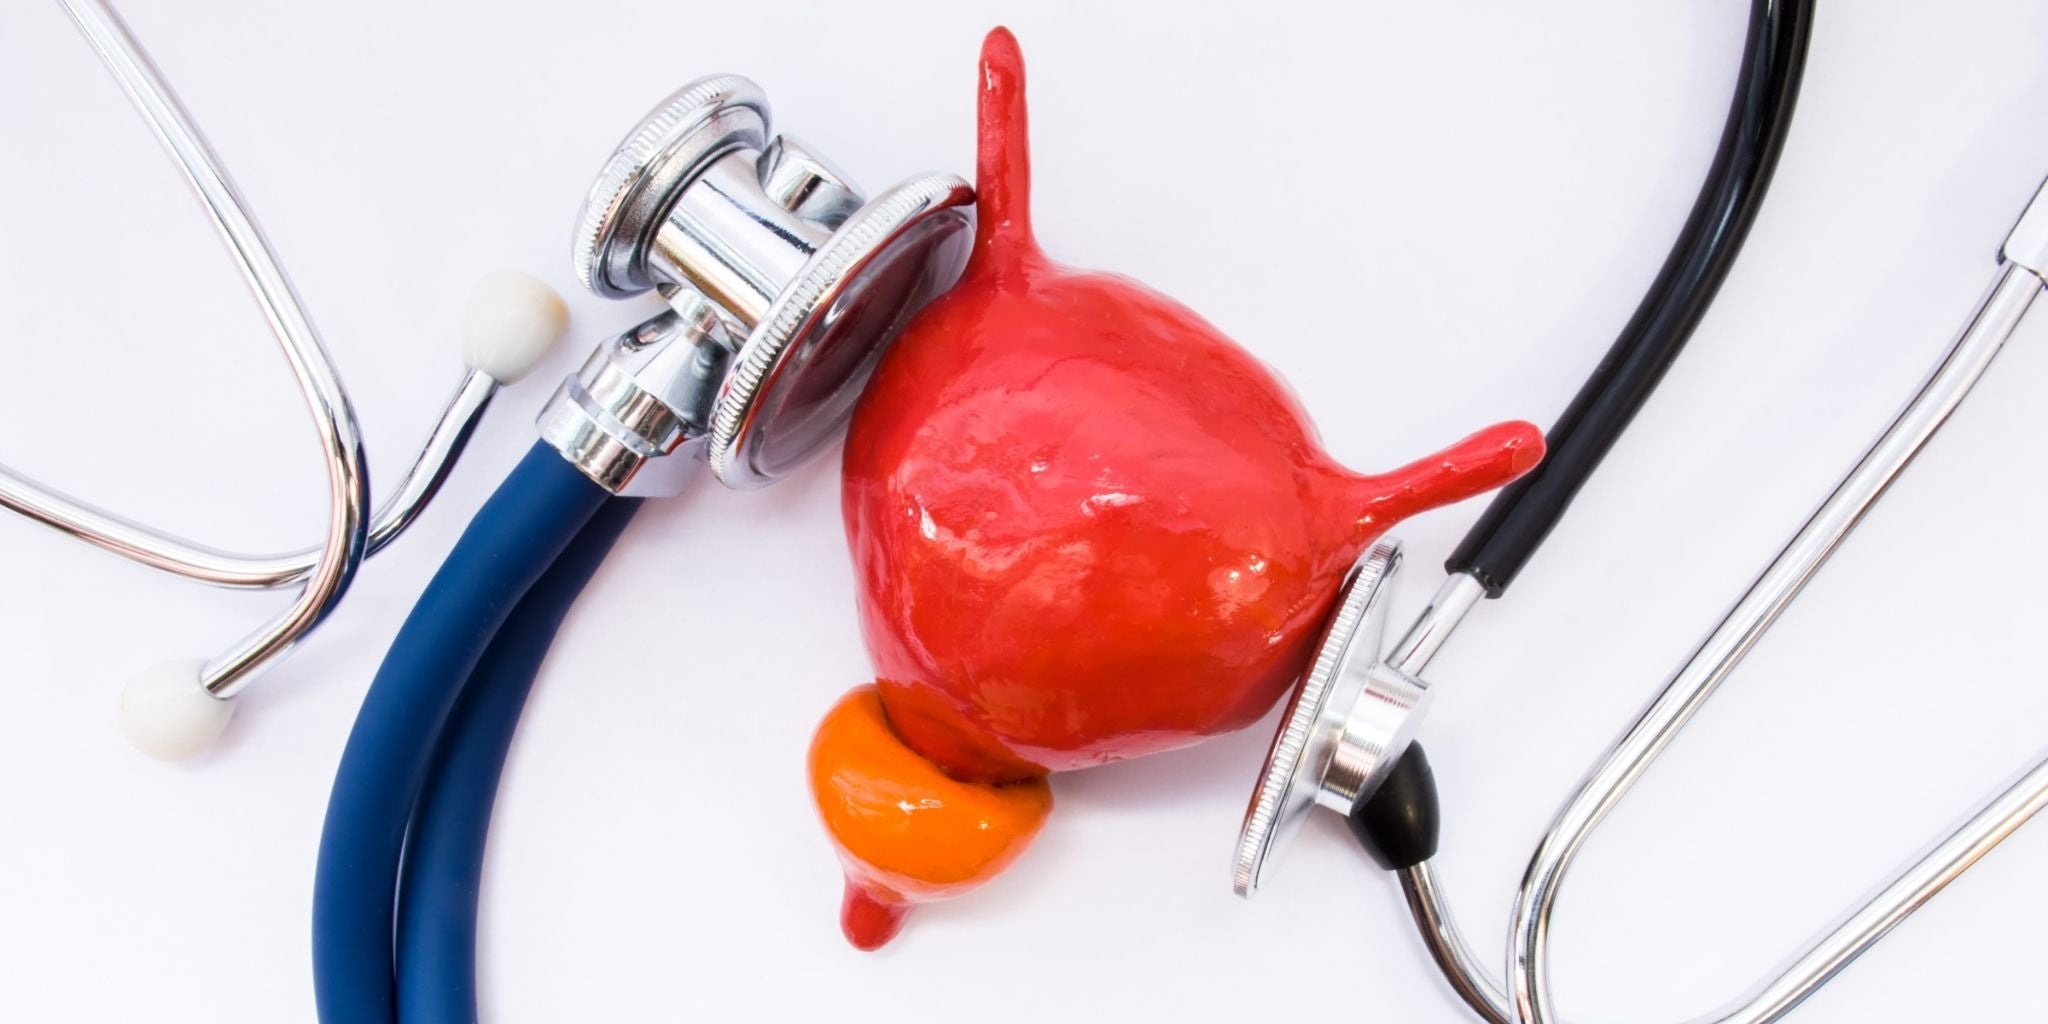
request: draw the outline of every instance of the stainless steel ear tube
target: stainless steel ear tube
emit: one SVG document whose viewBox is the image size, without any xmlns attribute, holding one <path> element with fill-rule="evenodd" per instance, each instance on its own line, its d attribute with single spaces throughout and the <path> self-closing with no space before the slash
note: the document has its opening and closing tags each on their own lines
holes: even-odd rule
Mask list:
<svg viewBox="0 0 2048 1024">
<path fill-rule="evenodd" d="M 1339 810 L 1374 861 L 1400 876 L 1412 916 L 1435 961 L 1455 992 L 1481 1017 L 1497 1024 L 1559 1024 L 1549 978 L 1549 926 L 1566 874 L 1591 834 L 1796 596 L 1959 405 L 2048 283 L 2048 184 L 2042 185 L 1999 250 L 1998 274 L 1959 334 L 1912 399 L 1578 787 L 1536 848 L 1512 910 L 1506 982 L 1467 946 L 1452 918 L 1434 869 L 1439 811 L 1427 758 L 1410 737 L 1431 693 L 1417 676 L 1480 596 L 1498 596 L 1547 533 L 1598 455 L 1575 450 L 1562 467 L 1547 456 L 1551 471 L 1566 478 L 1550 497 L 1530 498 L 1547 483 L 1517 483 L 1496 500 L 1447 566 L 1451 576 L 1415 627 L 1380 660 L 1383 590 L 1399 566 L 1399 544 L 1386 541 L 1359 559 L 1267 760 L 1239 842 L 1236 885 L 1247 896 L 1259 886 L 1274 851 L 1314 806 Z M 2043 756 L 1939 843 L 1753 991 L 1712 1015 L 1687 1019 L 1718 1024 L 1763 1024 L 1781 1018 L 2048 803 L 2048 756 Z M 1768 80 L 1770 65 L 1780 64 L 1781 86 L 1796 87 L 1811 5 L 1757 0 L 1742 81 Z M 1562 420 L 1567 435 L 1608 399 L 1595 375 Z M 1744 87 L 1731 126 L 1745 118 Z M 1790 96 L 1780 89 L 1777 105 L 1789 112 Z"/>
<path fill-rule="evenodd" d="M 262 627 L 196 668 L 196 684 L 212 698 L 229 698 L 304 639 L 336 606 L 363 560 L 399 535 L 431 500 L 498 387 L 498 381 L 476 368 L 467 371 L 403 481 L 372 516 L 360 433 L 342 381 L 281 264 L 217 155 L 136 39 L 104 0 L 62 0 L 64 7 L 183 173 L 239 268 L 287 360 L 311 414 L 326 469 L 328 500 L 324 539 L 316 546 L 275 555 L 228 552 L 169 534 L 74 498 L 0 465 L 0 506 L 145 566 L 224 587 L 271 588 L 303 584 L 292 603 Z"/>
<path fill-rule="evenodd" d="M 1506 989 L 1459 933 L 1434 866 L 1434 792 L 1411 809 L 1428 838 L 1408 842 L 1418 852 L 1395 862 L 1413 919 L 1439 968 L 1462 1000 L 1494 1024 L 1556 1024 L 1561 1021 L 1549 983 L 1549 923 L 1571 864 L 1594 831 L 1964 400 L 2048 282 L 2048 184 L 2043 184 L 2001 248 L 1999 271 L 1963 328 L 1912 399 L 1578 787 L 1536 849 L 1514 902 Z M 1247 838 L 1265 832 L 1268 847 L 1313 804 L 1346 812 L 1361 835 L 1376 826 L 1360 822 L 1383 796 L 1364 781 L 1376 765 L 1398 759 L 1413 768 L 1421 751 L 1373 740 L 1413 726 L 1401 719 L 1428 695 L 1399 685 L 1424 667 L 1468 594 L 1452 580 L 1414 630 L 1390 652 L 1386 665 L 1375 664 L 1381 618 L 1380 593 L 1398 566 L 1398 545 L 1387 541 L 1362 558 L 1269 762 L 1268 773 L 1247 820 Z M 1766 1024 L 1786 1014 L 2048 804 L 2048 752 L 1990 798 L 1960 826 L 1751 993 L 1713 1015 L 1689 1019 L 1717 1024 Z M 1256 885 L 1265 849 L 1247 846 L 1240 862 L 1240 889 Z"/>
<path fill-rule="evenodd" d="M 367 544 L 368 493 L 355 417 L 332 364 L 281 266 L 218 158 L 118 16 L 101 0 L 66 0 L 67 10 L 178 164 L 235 258 L 285 353 L 314 418 L 323 451 L 328 453 L 329 508 L 326 538 L 305 567 L 308 583 L 288 610 L 202 668 L 201 684 L 215 696 L 229 696 L 250 676 L 285 651 L 323 618 L 342 594 Z M 210 568 L 247 569 L 250 563 L 162 535 L 64 496 L 10 471 L 5 474 L 5 504 L 72 535 L 148 565 L 202 578 Z"/>
<path fill-rule="evenodd" d="M 1510 972 L 1515 1019 L 1533 1024 L 1559 1021 L 1549 984 L 1548 925 L 1566 874 L 1585 841 L 1953 413 L 2048 283 L 2048 184 L 2044 183 L 2001 248 L 1999 270 L 1986 294 L 1919 391 L 1596 767 L 1588 774 L 1541 841 L 1519 889 L 1512 918 Z M 1813 944 L 1786 971 L 1713 1020 L 1757 1024 L 1779 1019 L 2048 803 L 2048 757 L 2043 758 L 1838 927 Z M 1403 875 L 1419 923 L 1448 921 L 1425 863 Z M 1465 974 L 1470 962 L 1458 956 L 1454 930 L 1426 928 L 1438 960 Z"/>
<path fill-rule="evenodd" d="M 238 589 L 274 589 L 307 580 L 320 565 L 325 546 L 280 553 L 255 555 L 225 551 L 167 533 L 54 490 L 0 464 L 0 505 L 56 530 L 146 566 L 200 582 Z M 478 370 L 465 372 L 408 471 L 370 517 L 364 558 L 377 554 L 409 526 L 435 496 L 501 384 Z"/>
</svg>

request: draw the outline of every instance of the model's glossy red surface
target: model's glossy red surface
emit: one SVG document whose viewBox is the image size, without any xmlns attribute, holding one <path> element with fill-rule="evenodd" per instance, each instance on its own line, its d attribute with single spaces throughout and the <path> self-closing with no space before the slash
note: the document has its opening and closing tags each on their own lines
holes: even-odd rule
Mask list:
<svg viewBox="0 0 2048 1024">
<path fill-rule="evenodd" d="M 977 246 L 964 280 L 913 323 L 876 372 L 852 426 L 844 457 L 844 518 L 858 574 L 861 619 L 891 722 L 911 746 L 959 776 L 993 781 L 1077 768 L 1180 746 L 1257 720 L 1297 676 L 1343 574 L 1364 546 L 1404 516 L 1496 487 L 1533 466 L 1542 452 L 1540 433 L 1527 423 L 1501 424 L 1390 475 L 1357 476 L 1324 455 L 1308 417 L 1270 370 L 1186 307 L 1125 277 L 1074 270 L 1046 259 L 1030 234 L 1022 61 L 1011 38 L 999 29 L 983 49 Z"/>
<path fill-rule="evenodd" d="M 1524 422 L 1498 424 L 1395 472 L 1370 477 L 1347 471 L 1322 452 L 1309 419 L 1274 373 L 1187 308 L 1125 277 L 1074 270 L 1046 259 L 1031 236 L 1023 66 L 1013 37 L 998 28 L 982 52 L 977 240 L 962 283 L 923 312 L 882 360 L 851 426 L 843 463 L 843 515 L 857 574 L 859 611 L 887 723 L 907 746 L 959 780 L 1002 783 L 1162 751 L 1252 723 L 1270 708 L 1299 674 L 1345 572 L 1364 547 L 1405 516 L 1497 487 L 1533 467 L 1542 455 L 1541 432 Z M 858 939 L 887 938 L 900 918 L 847 931 Z M 879 916 L 866 903 L 848 908 L 849 923 Z M 860 872 L 891 870 L 855 856 Z"/>
</svg>

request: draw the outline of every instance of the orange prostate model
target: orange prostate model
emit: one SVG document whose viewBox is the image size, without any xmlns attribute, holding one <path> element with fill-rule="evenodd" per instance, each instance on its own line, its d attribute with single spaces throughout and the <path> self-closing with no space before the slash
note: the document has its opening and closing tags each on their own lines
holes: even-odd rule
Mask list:
<svg viewBox="0 0 2048 1024">
<path fill-rule="evenodd" d="M 923 312 L 882 360 L 850 429 L 843 467 L 843 514 L 856 569 L 861 621 L 878 680 L 842 699 L 821 724 L 809 756 L 812 791 L 847 872 L 842 927 L 855 946 L 872 950 L 894 937 L 911 904 L 960 895 L 1004 869 L 1035 836 L 1052 804 L 1045 776 L 1187 745 L 1258 720 L 1297 677 L 1344 574 L 1360 551 L 1402 518 L 1500 486 L 1532 468 L 1542 455 L 1542 436 L 1530 423 L 1500 423 L 1393 473 L 1360 476 L 1335 463 L 1319 447 L 1312 424 L 1270 370 L 1185 307 L 1126 278 L 1064 268 L 1038 250 L 1030 229 L 1023 65 L 1013 37 L 999 28 L 984 42 L 980 80 L 979 221 L 972 262 L 958 287 Z"/>
</svg>

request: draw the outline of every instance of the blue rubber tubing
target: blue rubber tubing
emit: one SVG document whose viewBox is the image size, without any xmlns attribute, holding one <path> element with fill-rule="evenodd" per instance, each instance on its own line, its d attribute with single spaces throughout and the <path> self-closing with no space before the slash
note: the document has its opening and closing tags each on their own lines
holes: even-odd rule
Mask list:
<svg viewBox="0 0 2048 1024">
<path fill-rule="evenodd" d="M 399 1019 L 407 1024 L 475 1024 L 479 1017 L 476 979 L 477 919 L 487 837 L 505 760 L 532 685 L 564 618 L 638 508 L 638 499 L 615 499 L 598 512 L 556 563 L 521 600 L 474 671 L 447 723 L 413 813 L 400 868 L 396 939 Z"/>
<path fill-rule="evenodd" d="M 479 512 L 407 617 L 364 699 L 337 771 L 320 842 L 313 908 L 313 954 L 316 1003 L 322 1024 L 396 1024 L 393 919 L 400 855 L 408 822 L 442 729 L 473 670 L 511 611 L 610 497 L 545 445 L 537 443 Z"/>
</svg>

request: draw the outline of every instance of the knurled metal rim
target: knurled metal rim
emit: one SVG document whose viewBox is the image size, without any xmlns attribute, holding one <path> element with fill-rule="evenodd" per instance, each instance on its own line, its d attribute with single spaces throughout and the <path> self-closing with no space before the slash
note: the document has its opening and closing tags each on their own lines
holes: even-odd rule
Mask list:
<svg viewBox="0 0 2048 1024">
<path fill-rule="evenodd" d="M 1314 793 L 1335 744 L 1331 719 L 1348 711 L 1334 698 L 1351 657 L 1379 658 L 1385 620 L 1384 585 L 1394 574 L 1400 562 L 1400 542 L 1389 539 L 1376 543 L 1354 563 L 1318 647 L 1312 666 L 1295 693 L 1269 752 L 1243 823 L 1235 861 L 1234 890 L 1248 897 L 1257 890 L 1262 870 L 1273 853 L 1314 807 Z"/>
<path fill-rule="evenodd" d="M 741 349 L 716 402 L 712 418 L 709 461 L 716 476 L 732 487 L 760 482 L 741 479 L 733 470 L 757 410 L 758 398 L 765 393 L 791 343 L 806 332 L 814 319 L 875 256 L 886 249 L 904 230 L 934 212 L 972 203 L 973 191 L 965 180 L 950 174 L 931 174 L 914 178 L 887 191 L 852 215 L 813 255 L 777 299 Z"/>
<path fill-rule="evenodd" d="M 763 148 L 767 142 L 771 114 L 764 92 L 750 80 L 737 75 L 715 75 L 693 81 L 670 95 L 638 124 L 617 147 L 590 188 L 572 240 L 572 263 L 579 280 L 592 292 L 605 297 L 626 297 L 649 290 L 654 284 L 644 273 L 644 248 L 670 202 L 704 165 L 736 148 Z M 614 267 L 613 253 L 620 244 L 630 245 L 626 267 Z"/>
</svg>

